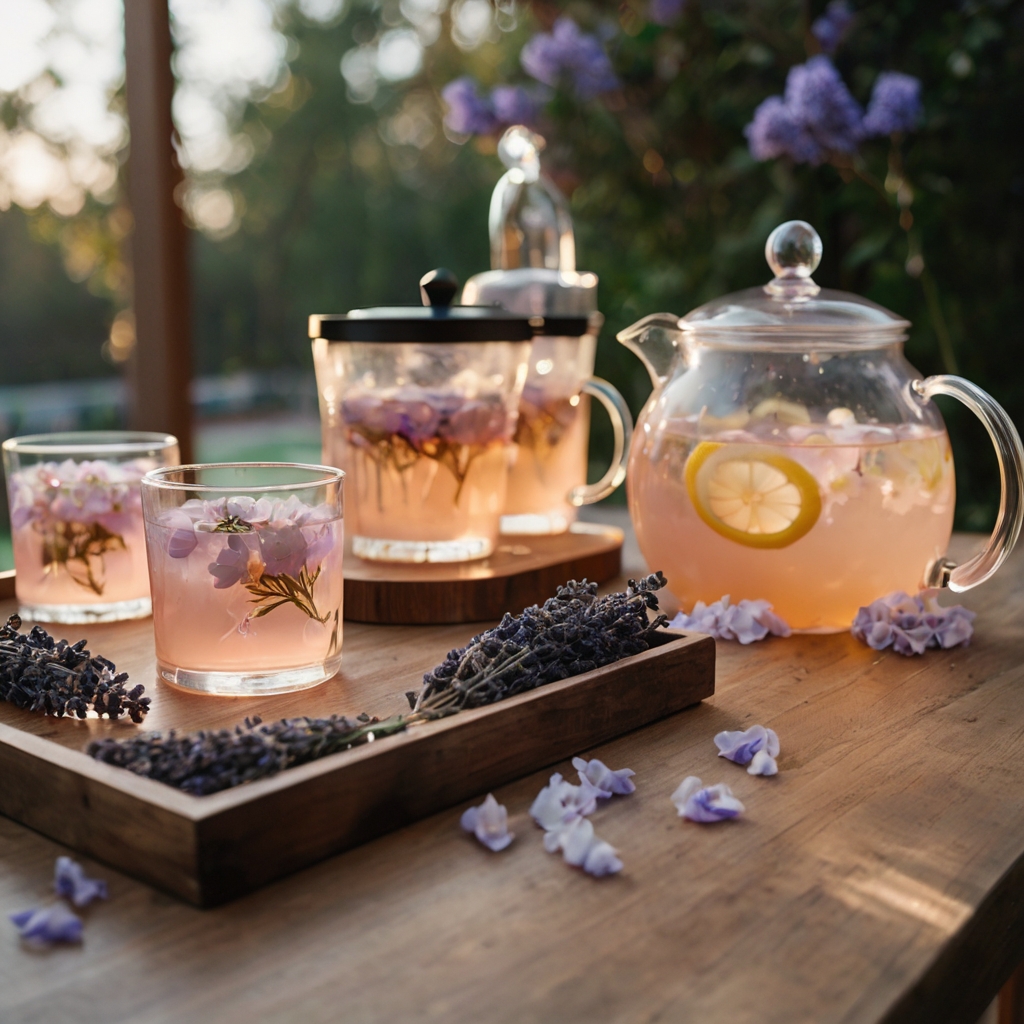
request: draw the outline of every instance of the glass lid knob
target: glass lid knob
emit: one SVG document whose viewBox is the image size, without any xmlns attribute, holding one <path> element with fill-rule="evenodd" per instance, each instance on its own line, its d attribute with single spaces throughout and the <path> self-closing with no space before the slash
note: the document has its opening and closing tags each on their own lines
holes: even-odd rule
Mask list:
<svg viewBox="0 0 1024 1024">
<path fill-rule="evenodd" d="M 819 286 L 812 280 L 811 275 L 819 265 L 822 253 L 822 242 L 814 227 L 803 221 L 788 221 L 776 227 L 768 237 L 765 247 L 766 260 L 776 276 L 764 289 L 769 295 L 791 300 L 809 299 L 820 291 Z"/>
</svg>

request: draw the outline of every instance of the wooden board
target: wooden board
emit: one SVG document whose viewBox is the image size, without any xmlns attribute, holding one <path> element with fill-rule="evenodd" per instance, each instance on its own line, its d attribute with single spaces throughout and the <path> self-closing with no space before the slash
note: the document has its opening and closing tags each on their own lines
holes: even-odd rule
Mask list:
<svg viewBox="0 0 1024 1024">
<path fill-rule="evenodd" d="M 601 583 L 617 576 L 621 570 L 622 531 L 611 526 L 576 522 L 568 532 L 554 536 L 524 536 L 502 537 L 497 551 L 489 558 L 463 563 L 411 565 L 365 561 L 347 553 L 345 563 L 345 619 L 350 621 L 387 624 L 441 624 L 498 620 L 507 609 L 519 609 L 546 600 L 565 580 L 586 578 Z"/>
<path fill-rule="evenodd" d="M 607 667 L 524 694 L 490 707 L 468 711 L 235 789 L 205 797 L 192 797 L 162 784 L 95 761 L 82 752 L 90 737 L 131 735 L 131 723 L 59 720 L 0 705 L 0 813 L 200 906 L 221 903 L 307 865 L 691 705 L 714 693 L 715 645 L 710 638 L 666 631 L 652 650 Z M 436 629 L 357 626 L 347 629 L 340 676 L 309 692 L 264 698 L 219 698 L 186 693 L 156 682 L 150 623 L 142 622 L 88 627 L 91 649 L 112 659 L 155 698 L 146 728 L 189 730 L 230 726 L 255 713 L 266 719 L 366 711 L 383 717 L 409 709 L 404 693 L 452 647 L 468 639 L 466 627 Z M 68 639 L 77 639 L 81 630 L 68 626 Z"/>
</svg>

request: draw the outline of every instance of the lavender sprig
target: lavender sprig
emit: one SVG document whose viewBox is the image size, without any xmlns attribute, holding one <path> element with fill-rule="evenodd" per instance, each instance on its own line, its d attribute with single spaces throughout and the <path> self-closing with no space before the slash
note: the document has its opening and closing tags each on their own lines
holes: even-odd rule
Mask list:
<svg viewBox="0 0 1024 1024">
<path fill-rule="evenodd" d="M 198 796 L 206 795 L 273 775 L 288 768 L 315 760 L 404 730 L 408 722 L 397 716 L 383 721 L 361 714 L 355 721 L 341 715 L 318 719 L 306 717 L 284 720 L 266 724 L 257 716 L 232 729 L 211 730 L 182 735 L 171 729 L 167 733 L 153 732 L 122 740 L 107 737 L 91 742 L 86 752 L 97 760 L 123 768 Z"/>
<path fill-rule="evenodd" d="M 114 720 L 127 714 L 134 723 L 141 723 L 149 708 L 150 698 L 144 696 L 144 687 L 140 684 L 126 691 L 127 673 L 116 674 L 116 666 L 104 657 L 90 655 L 84 639 L 72 645 L 65 640 L 57 641 L 38 625 L 26 634 L 19 633 L 21 618 L 14 614 L 0 630 L 0 699 L 24 709 L 61 717 L 71 714 L 84 719 L 90 710 Z"/>
<path fill-rule="evenodd" d="M 493 703 L 544 684 L 586 672 L 649 649 L 649 636 L 668 621 L 664 614 L 650 621 L 646 609 L 658 610 L 656 591 L 665 586 L 666 580 L 659 571 L 638 581 L 630 580 L 627 591 L 597 598 L 597 583 L 570 581 L 542 606 L 531 606 L 515 617 L 507 613 L 499 625 L 473 638 L 466 647 L 451 651 L 443 662 L 425 675 L 420 694 L 407 693 L 412 708 L 424 717 L 436 717 Z"/>
</svg>

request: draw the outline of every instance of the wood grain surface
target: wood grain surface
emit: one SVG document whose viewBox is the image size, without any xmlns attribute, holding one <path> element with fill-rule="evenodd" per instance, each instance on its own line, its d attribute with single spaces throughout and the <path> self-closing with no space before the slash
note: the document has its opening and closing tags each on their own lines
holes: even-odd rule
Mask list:
<svg viewBox="0 0 1024 1024">
<path fill-rule="evenodd" d="M 199 798 L 88 758 L 82 751 L 93 736 L 132 736 L 138 728 L 128 721 L 55 719 L 0 703 L 0 813 L 196 904 L 216 905 L 289 873 L 592 746 L 693 705 L 714 693 L 715 644 L 710 638 L 664 630 L 650 651 L 484 708 L 468 711 L 221 793 Z M 92 647 L 146 686 L 153 701 L 146 728 L 181 732 L 232 727 L 254 714 L 266 720 L 342 713 L 354 718 L 363 707 L 382 718 L 409 711 L 406 691 L 418 689 L 423 674 L 469 637 L 465 624 L 436 652 L 420 628 L 356 626 L 347 632 L 342 672 L 322 687 L 282 696 L 239 699 L 186 693 L 157 680 L 151 621 L 141 621 L 86 627 L 51 626 L 54 635 L 74 641 L 86 629 Z"/>
<path fill-rule="evenodd" d="M 526 810 L 549 773 L 540 772 L 497 790 L 518 838 L 505 853 L 492 854 L 458 829 L 459 807 L 421 821 L 216 910 L 199 911 L 86 860 L 86 867 L 111 881 L 112 900 L 88 911 L 83 947 L 38 955 L 20 949 L 12 928 L 0 931 L 0 1019 L 6 1024 L 37 1022 L 405 1022 L 683 1022 L 695 1024 L 973 1024 L 1024 953 L 1024 559 L 1021 552 L 987 585 L 960 598 L 980 613 L 972 646 L 911 659 L 867 649 L 847 635 L 771 639 L 747 648 L 719 643 L 717 693 L 702 705 L 587 752 L 612 765 L 635 768 L 638 793 L 604 804 L 593 818 L 597 833 L 617 847 L 626 866 L 620 876 L 594 881 L 546 853 Z M 8 820 L 0 819 L 0 914 L 48 901 L 54 856 L 67 850 Z M 714 732 L 757 722 L 776 728 L 783 744 L 778 778 L 758 779 L 715 757 Z M 705 827 L 679 821 L 667 797 L 691 772 L 710 782 L 727 781 L 748 807 L 743 820 Z"/>
<path fill-rule="evenodd" d="M 346 553 L 344 614 L 347 621 L 382 624 L 444 624 L 497 620 L 508 610 L 517 610 L 548 599 L 565 580 L 586 578 L 602 584 L 620 573 L 623 531 L 612 526 L 576 522 L 567 533 L 551 536 L 503 536 L 497 549 L 489 558 L 460 563 L 408 564 L 366 561 Z"/>
</svg>

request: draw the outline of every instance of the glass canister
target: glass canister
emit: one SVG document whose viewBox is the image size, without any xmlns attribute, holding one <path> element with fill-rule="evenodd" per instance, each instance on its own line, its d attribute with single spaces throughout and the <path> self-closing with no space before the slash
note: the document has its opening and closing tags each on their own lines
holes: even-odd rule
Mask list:
<svg viewBox="0 0 1024 1024">
<path fill-rule="evenodd" d="M 18 596 L 22 616 L 33 621 L 71 623 L 105 622 L 146 617 L 152 612 L 139 482 L 149 470 L 180 463 L 178 440 L 167 434 L 120 431 L 85 431 L 33 435 L 8 439 L 3 445 Z"/>
<path fill-rule="evenodd" d="M 319 315 L 309 318 L 320 404 L 324 460 L 348 473 L 349 527 L 353 554 L 367 560 L 404 562 L 458 562 L 487 557 L 496 546 L 505 499 L 519 402 L 526 378 L 534 329 L 526 317 L 487 307 L 450 305 L 459 287 L 453 275 L 439 269 L 421 280 L 423 306 L 358 309 L 343 315 Z"/>
<path fill-rule="evenodd" d="M 575 271 L 575 244 L 571 215 L 565 197 L 542 171 L 539 157 L 545 140 L 524 126 L 513 126 L 501 138 L 497 151 L 507 169 L 492 193 L 489 221 L 492 270 L 471 277 L 463 291 L 464 304 L 494 305 L 531 318 L 536 333 L 515 436 L 516 450 L 501 527 L 505 534 L 552 534 L 564 532 L 576 518 L 578 507 L 603 499 L 624 481 L 633 421 L 624 399 L 611 384 L 593 376 L 598 331 L 604 320 L 597 311 L 597 275 Z M 587 486 L 590 398 L 596 398 L 608 412 L 613 430 L 614 450 L 610 468 L 599 482 Z"/>
</svg>

